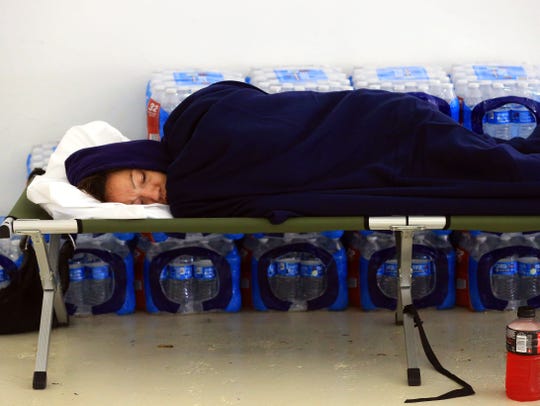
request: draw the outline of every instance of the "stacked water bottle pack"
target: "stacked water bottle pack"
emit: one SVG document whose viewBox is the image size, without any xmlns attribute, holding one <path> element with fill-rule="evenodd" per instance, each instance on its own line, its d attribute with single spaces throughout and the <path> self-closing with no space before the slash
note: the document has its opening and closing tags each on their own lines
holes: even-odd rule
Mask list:
<svg viewBox="0 0 540 406">
<path fill-rule="evenodd" d="M 491 64 L 454 65 L 451 72 L 452 81 L 462 105 L 464 126 L 478 133 L 486 133 L 494 137 L 502 139 L 510 139 L 516 137 L 527 138 L 536 126 L 540 111 L 540 71 L 540 67 L 532 65 Z"/>
<path fill-rule="evenodd" d="M 49 142 L 47 143 L 39 144 L 33 146 L 27 158 L 26 167 L 27 165 L 27 175 L 29 175 L 34 169 L 39 168 L 46 170 L 50 157 L 56 148 L 58 143 L 56 142 Z"/>
<path fill-rule="evenodd" d="M 132 313 L 134 309 L 133 267 L 133 259 L 123 235 L 105 234 L 98 235 L 80 234 L 77 238 L 77 246 L 72 257 L 69 261 L 69 286 L 65 296 L 65 301 L 69 314 L 80 316 L 113 312 L 120 314 Z"/>
<path fill-rule="evenodd" d="M 300 311 L 321 309 L 340 310 L 345 309 L 348 303 L 346 285 L 346 264 L 345 251 L 340 241 L 341 231 L 319 233 L 286 233 L 282 235 L 250 235 L 244 239 L 242 247 L 243 266 L 244 268 L 242 284 L 244 295 L 256 310 L 269 310 Z"/>
<path fill-rule="evenodd" d="M 0 239 L 0 291 L 10 285 L 11 281 L 10 274 L 17 271 L 21 264 L 22 260 L 22 253 L 19 247 L 20 239 L 19 237 L 13 237 L 10 239 Z"/>
<path fill-rule="evenodd" d="M 487 309 L 516 309 L 521 305 L 540 306 L 540 233 L 505 233 L 499 234 L 474 231 L 460 233 L 456 243 L 458 252 L 457 283 L 457 303 L 476 311 L 481 311 Z"/>
<path fill-rule="evenodd" d="M 366 310 L 381 308 L 395 309 L 399 286 L 398 264 L 396 256 L 395 236 L 390 232 L 362 231 L 347 236 L 347 249 L 349 266 L 348 283 L 350 300 L 352 305 L 359 306 Z M 455 303 L 455 290 L 454 286 L 455 268 L 455 252 L 448 238 L 451 232 L 434 230 L 415 233 L 413 241 L 413 254 L 411 276 L 412 281 L 411 292 L 413 301 L 417 307 L 436 306 L 440 309 L 452 307 Z"/>
<path fill-rule="evenodd" d="M 394 66 L 376 67 L 362 66 L 353 68 L 351 80 L 355 89 L 367 88 L 384 90 L 403 93 L 410 93 L 431 103 L 441 111 L 458 121 L 459 117 L 459 102 L 456 96 L 454 89 L 447 72 L 441 67 L 437 66 Z"/>
<path fill-rule="evenodd" d="M 238 311 L 241 304 L 239 281 L 240 258 L 234 240 L 242 237 L 237 235 L 226 235 L 214 234 L 204 235 L 195 233 L 182 235 L 153 234 L 153 241 L 142 240 L 140 246 L 144 246 L 144 292 L 146 300 L 146 309 L 150 312 L 166 311 L 173 313 L 190 313 L 211 310 Z"/>
<path fill-rule="evenodd" d="M 215 70 L 206 70 L 194 68 L 185 68 L 176 70 L 165 70 L 154 72 L 151 77 L 147 85 L 146 95 L 148 138 L 160 141 L 163 136 L 163 126 L 170 113 L 176 107 L 187 97 L 191 94 L 213 83 L 225 80 L 231 80 L 244 81 L 244 77 L 240 72 Z"/>
<path fill-rule="evenodd" d="M 276 93 L 288 91 L 308 90 L 321 92 L 345 90 L 352 90 L 349 78 L 340 68 L 320 65 L 321 66 L 284 66 L 269 68 L 260 67 L 251 70 L 248 78 L 248 82 L 256 86 L 269 93 Z"/>
</svg>

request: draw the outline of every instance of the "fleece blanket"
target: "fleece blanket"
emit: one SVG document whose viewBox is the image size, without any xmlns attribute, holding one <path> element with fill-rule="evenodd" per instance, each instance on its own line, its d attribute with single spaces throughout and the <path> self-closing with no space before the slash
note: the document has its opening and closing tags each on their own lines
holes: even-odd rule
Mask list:
<svg viewBox="0 0 540 406">
<path fill-rule="evenodd" d="M 168 170 L 167 193 L 172 215 L 176 217 L 226 217 L 233 216 L 266 217 L 277 224 L 292 216 L 389 215 L 498 215 L 540 214 L 540 133 L 538 128 L 528 139 L 515 139 L 505 142 L 471 132 L 417 97 L 374 90 L 360 90 L 324 93 L 310 92 L 291 92 L 268 94 L 248 84 L 239 82 L 220 82 L 203 89 L 189 97 L 174 110 L 165 125 L 163 143 L 170 156 L 171 163 Z"/>
</svg>

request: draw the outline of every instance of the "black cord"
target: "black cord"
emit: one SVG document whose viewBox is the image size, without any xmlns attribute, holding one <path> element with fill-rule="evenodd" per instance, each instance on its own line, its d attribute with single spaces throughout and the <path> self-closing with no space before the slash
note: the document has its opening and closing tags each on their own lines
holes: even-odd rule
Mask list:
<svg viewBox="0 0 540 406">
<path fill-rule="evenodd" d="M 415 325 L 418 329 L 424 351 L 428 359 L 434 368 L 440 373 L 462 386 L 462 388 L 453 390 L 436 397 L 409 399 L 405 400 L 405 403 L 414 403 L 427 401 L 442 400 L 473 395 L 476 394 L 472 386 L 443 367 L 435 355 L 430 345 L 423 327 L 423 323 L 416 308 L 411 304 L 404 307 L 403 312 L 412 315 Z"/>
</svg>

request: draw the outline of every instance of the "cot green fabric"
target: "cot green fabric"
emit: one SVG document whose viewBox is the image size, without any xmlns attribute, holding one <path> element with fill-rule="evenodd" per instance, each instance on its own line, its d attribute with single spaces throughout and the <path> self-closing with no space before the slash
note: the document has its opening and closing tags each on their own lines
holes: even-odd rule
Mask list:
<svg viewBox="0 0 540 406">
<path fill-rule="evenodd" d="M 368 229 L 367 222 L 368 216 L 346 216 L 342 217 L 303 217 L 291 218 L 281 224 L 275 225 L 263 218 L 190 218 L 122 220 L 116 219 L 88 219 L 78 220 L 79 228 L 79 233 L 136 232 L 194 232 L 217 233 L 251 233 L 314 232 L 332 230 L 346 230 L 350 231 Z M 453 230 L 477 230 L 499 232 L 540 231 L 540 216 L 532 216 L 528 215 L 514 216 L 451 216 L 447 218 L 446 228 Z M 21 195 L 8 216 L 18 219 L 32 219 L 51 220 L 50 216 L 38 205 L 31 202 L 27 199 L 25 190 Z"/>
</svg>

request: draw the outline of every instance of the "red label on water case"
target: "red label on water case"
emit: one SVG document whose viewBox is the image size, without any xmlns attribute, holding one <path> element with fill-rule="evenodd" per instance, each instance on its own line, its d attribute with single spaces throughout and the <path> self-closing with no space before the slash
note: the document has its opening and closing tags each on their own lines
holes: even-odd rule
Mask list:
<svg viewBox="0 0 540 406">
<path fill-rule="evenodd" d="M 160 137 L 159 127 L 160 123 L 159 117 L 160 113 L 160 103 L 151 98 L 150 99 L 147 106 L 147 127 L 148 139 L 159 141 Z"/>
</svg>

